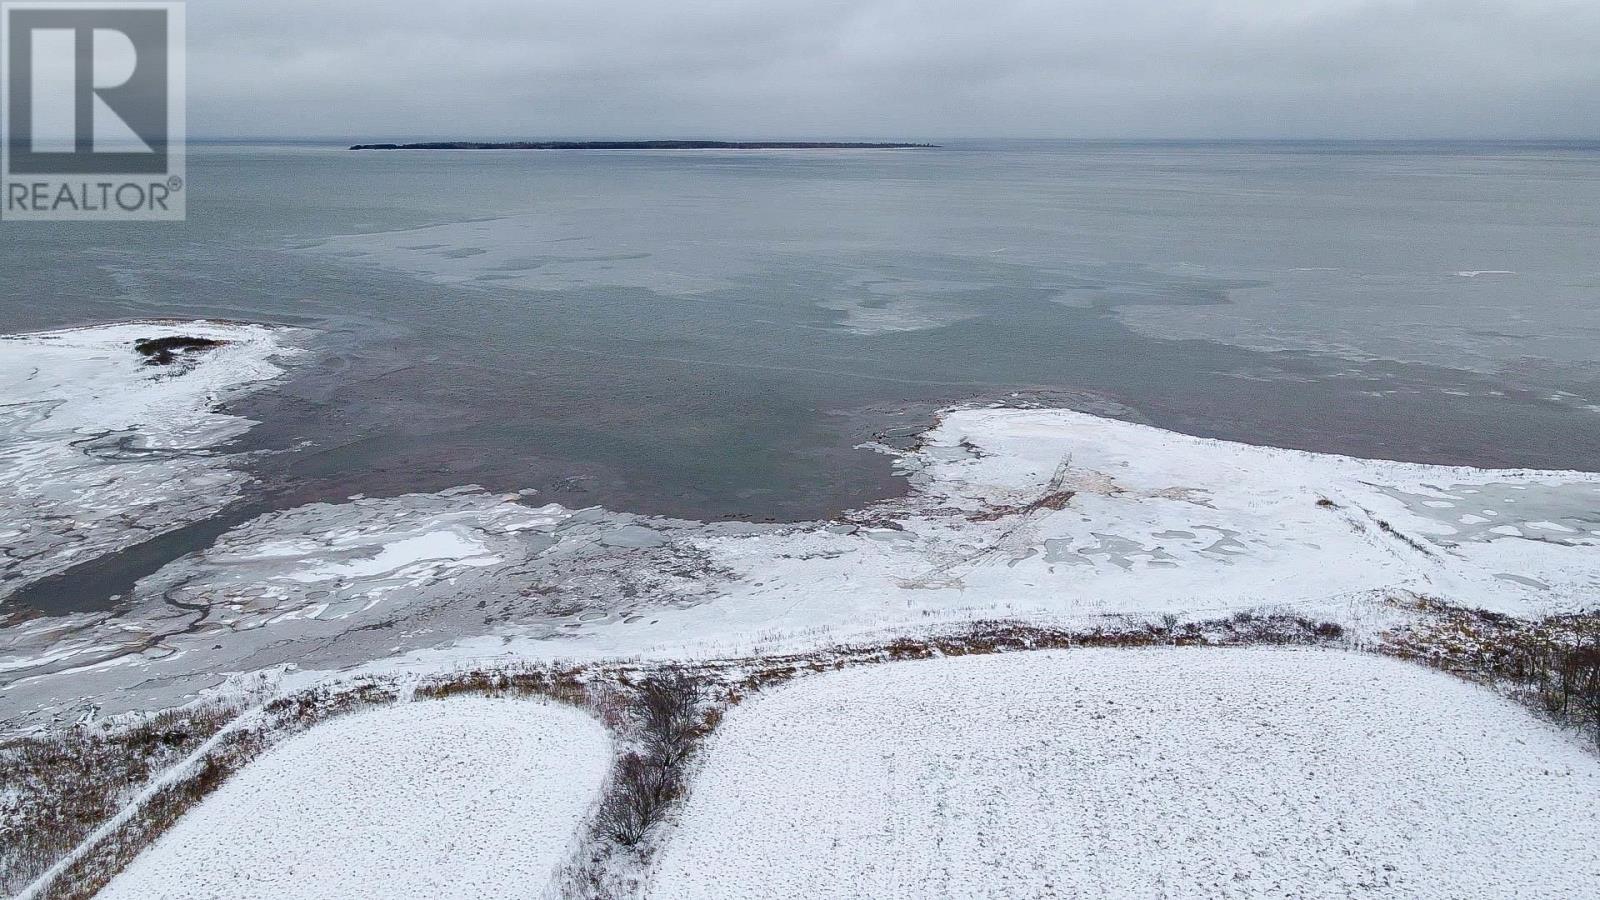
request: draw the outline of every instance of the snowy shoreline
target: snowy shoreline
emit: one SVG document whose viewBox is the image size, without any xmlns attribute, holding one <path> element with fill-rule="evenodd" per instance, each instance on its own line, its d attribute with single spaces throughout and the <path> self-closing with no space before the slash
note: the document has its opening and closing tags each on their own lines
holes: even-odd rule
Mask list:
<svg viewBox="0 0 1600 900">
<path fill-rule="evenodd" d="M 297 352 L 286 343 L 293 329 L 234 322 L 157 320 L 128 322 L 0 336 L 0 468 L 0 504 L 9 514 L 0 534 L 0 601 L 26 584 L 210 516 L 236 499 L 247 477 L 230 466 L 217 449 L 249 430 L 256 423 L 218 411 L 221 403 L 258 389 L 284 372 L 274 361 Z M 182 355 L 167 365 L 154 365 L 134 348 L 138 339 L 190 337 L 223 343 L 202 352 Z"/>
<path fill-rule="evenodd" d="M 1391 595 L 1436 597 L 1451 604 L 1527 617 L 1591 609 L 1600 589 L 1600 473 L 1492 470 L 1367 460 L 1203 439 L 1063 409 L 990 406 L 947 409 L 912 448 L 894 452 L 912 492 L 830 520 L 792 525 L 699 522 L 539 503 L 533 492 L 495 494 L 468 486 L 444 492 L 315 504 L 264 514 L 143 580 L 119 612 L 33 619 L 0 631 L 0 727 L 69 715 L 166 706 L 224 682 L 229 674 L 299 668 L 305 678 L 355 667 L 446 669 L 464 660 L 704 656 L 811 647 L 849 635 L 991 618 L 1075 622 L 1110 616 L 1197 618 L 1253 609 L 1288 610 L 1340 623 L 1360 633 L 1387 622 L 1382 600 Z M 136 467 L 194 494 L 185 514 L 198 515 L 239 486 L 224 458 L 179 456 Z M 215 390 L 247 390 L 276 375 L 277 331 L 245 332 L 249 352 Z M 187 393 L 191 431 L 210 437 L 235 433 L 250 423 L 212 411 L 213 394 Z M 121 483 L 97 508 L 103 517 L 138 494 Z M 173 465 L 193 466 L 193 482 L 170 478 Z"/>
</svg>

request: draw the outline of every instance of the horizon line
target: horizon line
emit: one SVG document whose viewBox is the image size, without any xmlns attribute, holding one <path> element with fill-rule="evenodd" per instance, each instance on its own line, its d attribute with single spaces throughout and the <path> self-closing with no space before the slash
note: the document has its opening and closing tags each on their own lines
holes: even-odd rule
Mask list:
<svg viewBox="0 0 1600 900">
<path fill-rule="evenodd" d="M 947 143 L 999 142 L 1020 143 L 1428 143 L 1506 143 L 1555 144 L 1600 143 L 1600 135 L 1582 136 L 1492 137 L 1478 136 L 1428 137 L 1360 137 L 1338 136 L 1301 137 L 1211 136 L 1152 137 L 1130 136 L 1065 137 L 1018 137 L 1001 135 L 950 137 L 898 137 L 838 135 L 804 137 L 751 135 L 705 137 L 700 135 L 688 136 L 511 136 L 465 137 L 458 135 L 349 136 L 327 135 L 206 135 L 187 137 L 187 143 L 251 143 L 274 142 L 349 144 L 368 143 L 463 142 L 492 143 L 527 142 L 634 142 L 657 141 L 784 142 L 858 142 Z"/>
</svg>

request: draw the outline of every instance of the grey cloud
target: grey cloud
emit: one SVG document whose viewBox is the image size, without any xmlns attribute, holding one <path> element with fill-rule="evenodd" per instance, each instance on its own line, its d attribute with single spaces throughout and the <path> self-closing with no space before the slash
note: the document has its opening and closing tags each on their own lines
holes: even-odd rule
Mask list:
<svg viewBox="0 0 1600 900">
<path fill-rule="evenodd" d="M 412 0 L 195 0 L 189 4 L 191 132 L 197 136 L 468 137 L 688 136 L 1067 137 L 1523 137 L 1600 135 L 1600 4 L 1590 0 L 992 0 L 703 0 L 692 2 L 538 0 L 441 3 Z"/>
</svg>

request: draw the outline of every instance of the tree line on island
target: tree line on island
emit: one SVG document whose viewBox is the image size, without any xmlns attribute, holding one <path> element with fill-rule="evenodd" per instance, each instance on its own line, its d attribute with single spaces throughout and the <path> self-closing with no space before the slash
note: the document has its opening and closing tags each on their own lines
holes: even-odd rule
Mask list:
<svg viewBox="0 0 1600 900">
<path fill-rule="evenodd" d="M 497 142 L 449 141 L 406 143 L 372 143 L 351 145 L 350 150 L 706 150 L 799 150 L 822 149 L 935 149 L 938 145 L 916 143 L 866 142 L 740 141 L 686 140 L 641 140 L 637 141 L 579 141 Z"/>
</svg>

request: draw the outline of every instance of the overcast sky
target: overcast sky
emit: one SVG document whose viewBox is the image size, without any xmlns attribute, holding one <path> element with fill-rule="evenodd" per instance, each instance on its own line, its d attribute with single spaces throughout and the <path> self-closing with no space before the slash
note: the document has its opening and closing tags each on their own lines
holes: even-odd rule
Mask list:
<svg viewBox="0 0 1600 900">
<path fill-rule="evenodd" d="M 188 3 L 190 130 L 191 136 L 424 137 L 876 137 L 889 139 L 995 137 L 1600 137 L 1600 0 L 688 0 L 192 0 Z"/>
</svg>

